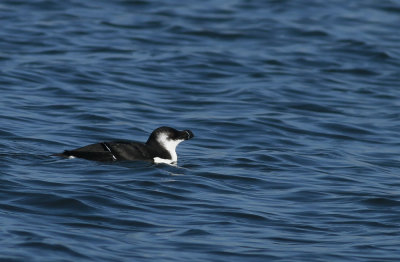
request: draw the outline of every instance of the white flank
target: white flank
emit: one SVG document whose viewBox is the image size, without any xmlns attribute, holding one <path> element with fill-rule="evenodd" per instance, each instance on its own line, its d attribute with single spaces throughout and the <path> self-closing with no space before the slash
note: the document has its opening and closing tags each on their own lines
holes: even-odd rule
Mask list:
<svg viewBox="0 0 400 262">
<path fill-rule="evenodd" d="M 154 157 L 153 159 L 154 163 L 159 164 L 163 163 L 165 164 L 174 165 L 177 163 L 169 159 L 165 159 L 157 157 Z"/>
</svg>

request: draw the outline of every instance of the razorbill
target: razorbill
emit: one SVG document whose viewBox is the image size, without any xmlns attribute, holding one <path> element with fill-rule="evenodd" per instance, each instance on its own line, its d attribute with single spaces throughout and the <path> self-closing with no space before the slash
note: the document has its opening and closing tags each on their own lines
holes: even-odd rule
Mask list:
<svg viewBox="0 0 400 262">
<path fill-rule="evenodd" d="M 182 141 L 190 139 L 194 137 L 192 131 L 188 130 L 179 131 L 173 128 L 164 126 L 154 130 L 149 137 L 146 143 L 131 141 L 121 141 L 103 142 L 92 144 L 72 150 L 66 150 L 62 153 L 55 155 L 70 158 L 82 158 L 90 160 L 101 161 L 136 160 L 151 161 L 155 163 L 160 163 L 173 164 L 177 163 L 177 157 L 176 148 Z"/>
</svg>

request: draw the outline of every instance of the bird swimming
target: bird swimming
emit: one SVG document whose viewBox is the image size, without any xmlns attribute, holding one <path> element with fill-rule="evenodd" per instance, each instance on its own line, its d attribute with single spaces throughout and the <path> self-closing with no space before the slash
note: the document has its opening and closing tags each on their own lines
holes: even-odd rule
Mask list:
<svg viewBox="0 0 400 262">
<path fill-rule="evenodd" d="M 178 159 L 177 157 L 176 148 L 181 142 L 188 140 L 194 137 L 193 131 L 187 130 L 179 131 L 170 127 L 163 126 L 156 129 L 151 133 L 146 143 L 131 141 L 121 141 L 103 142 L 87 145 L 86 146 L 71 150 L 66 150 L 62 153 L 54 155 L 70 158 L 81 158 L 89 160 L 108 162 L 123 160 L 136 160 L 151 161 L 155 163 L 176 164 Z"/>
</svg>

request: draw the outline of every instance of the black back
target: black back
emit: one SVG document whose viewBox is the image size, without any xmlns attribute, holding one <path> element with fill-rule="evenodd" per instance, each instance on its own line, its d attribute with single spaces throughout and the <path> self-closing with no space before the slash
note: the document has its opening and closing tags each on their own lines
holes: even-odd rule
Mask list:
<svg viewBox="0 0 400 262">
<path fill-rule="evenodd" d="M 148 145 L 144 143 L 131 141 L 117 141 L 113 142 L 106 142 L 93 144 L 73 150 L 68 150 L 64 151 L 61 155 L 67 157 L 71 156 L 90 160 L 103 161 L 130 160 L 145 160 L 152 161 L 154 157 L 158 157 L 162 158 L 167 159 L 171 158 L 169 152 L 159 146 L 155 146 L 154 147 L 155 143 L 151 143 Z"/>
</svg>

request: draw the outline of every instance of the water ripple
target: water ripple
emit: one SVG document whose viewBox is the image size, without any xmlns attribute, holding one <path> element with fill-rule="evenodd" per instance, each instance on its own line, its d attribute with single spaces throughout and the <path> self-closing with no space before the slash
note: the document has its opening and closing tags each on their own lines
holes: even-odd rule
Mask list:
<svg viewBox="0 0 400 262">
<path fill-rule="evenodd" d="M 84 1 L 21 0 L 1 2 L 0 82 L 2 94 L 0 100 L 0 218 L 3 237 L 0 241 L 0 260 L 9 261 L 189 261 L 394 261 L 398 260 L 400 197 L 397 191 L 400 160 L 398 156 L 399 83 L 398 20 L 399 6 L 396 2 L 250 1 L 167 2 L 159 1 Z M 96 142 L 118 139 L 146 141 L 149 132 L 162 124 L 194 131 L 196 138 L 178 146 L 179 161 L 177 167 L 137 162 L 100 163 L 77 159 L 60 159 L 50 154 Z"/>
</svg>

